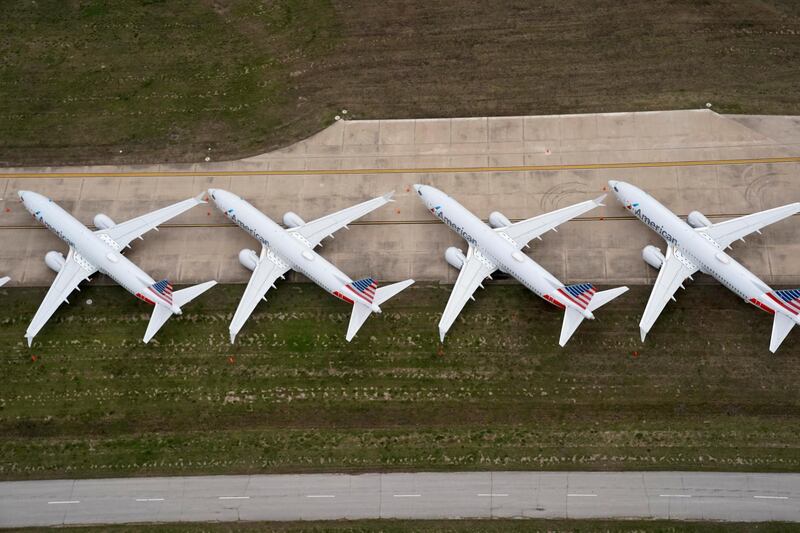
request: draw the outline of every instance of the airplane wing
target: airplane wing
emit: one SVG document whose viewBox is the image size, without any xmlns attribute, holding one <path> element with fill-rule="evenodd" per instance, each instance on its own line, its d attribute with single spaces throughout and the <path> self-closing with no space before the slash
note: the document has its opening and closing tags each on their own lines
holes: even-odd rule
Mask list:
<svg viewBox="0 0 800 533">
<path fill-rule="evenodd" d="M 477 288 L 482 285 L 482 281 L 493 273 L 498 268 L 471 246 L 470 246 L 456 282 L 439 323 L 440 340 L 443 341 L 445 335 Z"/>
<path fill-rule="evenodd" d="M 247 286 L 229 327 L 231 342 L 232 344 L 236 336 L 252 313 L 256 306 L 278 279 L 282 277 L 291 268 L 286 264 L 268 248 L 262 247 L 258 263 L 252 274 Z"/>
<path fill-rule="evenodd" d="M 524 248 L 532 239 L 536 238 L 550 230 L 554 230 L 558 226 L 596 207 L 601 206 L 605 195 L 596 199 L 583 202 L 512 224 L 504 228 L 499 228 L 495 230 L 499 233 L 504 233 L 517 243 L 518 250 Z"/>
<path fill-rule="evenodd" d="M 706 228 L 702 228 L 698 230 L 707 234 L 724 249 L 728 247 L 731 243 L 748 235 L 754 232 L 758 232 L 762 228 L 769 225 L 800 212 L 800 203 L 794 203 L 783 206 L 718 223 Z"/>
<path fill-rule="evenodd" d="M 119 250 L 127 246 L 130 242 L 167 221 L 179 215 L 197 205 L 204 203 L 203 197 L 205 192 L 194 198 L 188 199 L 118 224 L 110 228 L 99 230 L 94 232 L 115 250 Z M 107 240 L 103 235 L 107 236 L 111 241 Z"/>
<path fill-rule="evenodd" d="M 693 275 L 698 270 L 696 266 L 677 252 L 672 245 L 668 245 L 664 263 L 661 267 L 640 322 L 640 330 L 642 341 L 665 307 L 670 299 L 674 299 L 674 294 L 687 278 Z"/>
<path fill-rule="evenodd" d="M 9 280 L 10 282 L 10 277 L 6 276 L 1 278 L 0 279 L 0 286 L 1 286 L 5 285 Z"/>
<path fill-rule="evenodd" d="M 351 222 L 392 201 L 393 191 L 383 196 L 366 201 L 362 203 L 340 211 L 317 219 L 309 222 L 301 226 L 287 230 L 301 236 L 306 240 L 309 247 L 314 248 L 325 238 L 351 223 Z"/>
<path fill-rule="evenodd" d="M 71 248 L 64 264 L 61 268 L 27 329 L 25 335 L 30 346 L 34 337 L 46 323 L 62 302 L 68 302 L 67 298 L 78 286 L 81 282 L 87 279 L 98 270 L 84 260 Z"/>
</svg>

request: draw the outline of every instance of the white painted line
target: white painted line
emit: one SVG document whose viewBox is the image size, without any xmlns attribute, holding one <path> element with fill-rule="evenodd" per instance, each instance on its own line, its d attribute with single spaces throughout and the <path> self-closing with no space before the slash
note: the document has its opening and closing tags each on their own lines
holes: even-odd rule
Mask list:
<svg viewBox="0 0 800 533">
<path fill-rule="evenodd" d="M 224 500 L 243 500 L 250 499 L 250 497 L 248 496 L 221 496 L 217 499 Z"/>
<path fill-rule="evenodd" d="M 679 494 L 661 494 L 658 496 L 668 498 L 689 498 L 693 497 L 691 495 Z"/>
<path fill-rule="evenodd" d="M 164 501 L 164 498 L 138 498 L 134 501 L 141 502 L 147 502 Z"/>
<path fill-rule="evenodd" d="M 305 497 L 310 498 L 335 498 L 335 495 L 329 495 L 317 494 L 315 495 L 308 495 Z"/>
<path fill-rule="evenodd" d="M 480 493 L 476 496 L 483 497 L 506 497 L 510 495 L 506 493 L 505 493 Z"/>
<path fill-rule="evenodd" d="M 597 497 L 597 494 L 587 493 L 568 493 L 567 496 L 570 497 Z"/>
<path fill-rule="evenodd" d="M 398 498 L 412 498 L 421 497 L 421 494 L 394 494 L 393 497 Z"/>
<path fill-rule="evenodd" d="M 786 496 L 771 496 L 755 495 L 754 498 L 759 499 L 771 499 L 786 500 L 789 498 Z"/>
<path fill-rule="evenodd" d="M 78 500 L 70 500 L 68 501 L 48 501 L 48 504 L 77 504 L 81 502 Z"/>
</svg>

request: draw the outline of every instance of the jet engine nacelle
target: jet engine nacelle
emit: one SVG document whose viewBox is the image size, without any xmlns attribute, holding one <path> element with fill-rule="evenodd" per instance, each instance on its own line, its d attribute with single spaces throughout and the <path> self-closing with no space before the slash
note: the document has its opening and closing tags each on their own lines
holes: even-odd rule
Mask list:
<svg viewBox="0 0 800 533">
<path fill-rule="evenodd" d="M 656 247 L 652 245 L 648 245 L 643 249 L 642 253 L 642 257 L 645 262 L 649 265 L 658 270 L 662 266 L 665 261 L 665 257 L 661 251 Z"/>
<path fill-rule="evenodd" d="M 283 217 L 283 224 L 289 228 L 293 228 L 301 226 L 305 224 L 305 221 L 299 216 L 295 213 L 290 211 L 285 213 Z"/>
<path fill-rule="evenodd" d="M 250 249 L 242 249 L 239 253 L 238 257 L 240 262 L 243 266 L 251 271 L 254 271 L 258 263 L 259 258 L 255 251 Z"/>
<path fill-rule="evenodd" d="M 688 224 L 694 228 L 699 228 L 711 226 L 712 224 L 701 212 L 697 211 L 693 211 L 688 215 L 687 220 Z"/>
<path fill-rule="evenodd" d="M 55 251 L 49 251 L 45 256 L 45 262 L 48 267 L 57 273 L 62 269 L 66 261 L 62 253 Z"/>
<path fill-rule="evenodd" d="M 462 268 L 466 260 L 465 256 L 461 250 L 457 248 L 453 247 L 446 248 L 445 257 L 448 264 L 459 270 Z"/>
<path fill-rule="evenodd" d="M 112 219 L 106 215 L 102 213 L 98 213 L 93 220 L 94 226 L 101 230 L 112 228 L 116 225 Z"/>
<path fill-rule="evenodd" d="M 501 228 L 506 227 L 511 225 L 511 222 L 501 213 L 496 211 L 489 214 L 489 224 L 494 228 Z"/>
</svg>

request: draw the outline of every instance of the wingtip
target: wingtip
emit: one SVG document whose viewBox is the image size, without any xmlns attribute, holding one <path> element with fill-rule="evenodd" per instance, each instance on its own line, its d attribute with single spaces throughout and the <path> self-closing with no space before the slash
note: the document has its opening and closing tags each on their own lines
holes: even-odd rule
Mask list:
<svg viewBox="0 0 800 533">
<path fill-rule="evenodd" d="M 393 190 L 383 195 L 382 198 L 388 202 L 394 202 L 393 195 L 394 197 L 395 191 Z"/>
<path fill-rule="evenodd" d="M 604 194 L 593 200 L 597 207 L 598 206 L 605 206 L 605 204 L 603 202 L 604 200 L 607 196 L 607 194 Z"/>
<path fill-rule="evenodd" d="M 644 342 L 647 334 L 648 334 L 648 330 L 644 329 L 645 328 L 640 327 L 640 331 L 641 341 Z"/>
<path fill-rule="evenodd" d="M 26 335 L 25 337 L 27 341 L 28 347 L 31 347 L 32 343 L 33 337 L 32 335 Z"/>
<path fill-rule="evenodd" d="M 204 190 L 194 197 L 196 201 L 198 201 L 199 204 L 203 204 L 208 202 L 208 191 Z"/>
<path fill-rule="evenodd" d="M 439 330 L 440 342 L 443 343 L 447 332 L 448 331 L 441 328 L 439 328 Z"/>
</svg>

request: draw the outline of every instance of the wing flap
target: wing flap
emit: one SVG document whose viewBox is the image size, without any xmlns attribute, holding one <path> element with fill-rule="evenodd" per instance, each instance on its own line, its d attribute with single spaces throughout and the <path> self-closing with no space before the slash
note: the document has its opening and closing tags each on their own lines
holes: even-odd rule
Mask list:
<svg viewBox="0 0 800 533">
<path fill-rule="evenodd" d="M 687 260 L 679 256 L 672 245 L 668 245 L 665 260 L 660 269 L 640 322 L 640 330 L 642 342 L 653 325 L 674 294 L 687 278 L 697 272 L 698 268 Z"/>
<path fill-rule="evenodd" d="M 763 228 L 786 218 L 800 212 L 800 202 L 787 205 L 721 222 L 699 230 L 704 232 L 723 248 L 727 248 L 731 243 Z"/>
<path fill-rule="evenodd" d="M 493 273 L 498 268 L 470 246 L 465 260 L 439 323 L 440 340 L 443 341 L 445 335 L 477 288 L 481 285 L 482 281 Z"/>
<path fill-rule="evenodd" d="M 194 198 L 188 199 L 140 216 L 118 224 L 110 228 L 96 231 L 95 233 L 115 250 L 119 250 L 125 247 L 133 240 L 140 237 L 151 230 L 197 205 L 205 203 L 202 198 L 205 193 Z"/>
<path fill-rule="evenodd" d="M 78 286 L 81 282 L 87 279 L 98 270 L 81 258 L 71 247 L 64 264 L 61 268 L 44 298 L 27 329 L 25 335 L 30 346 L 33 339 L 59 307 Z"/>
<path fill-rule="evenodd" d="M 306 244 L 313 248 L 317 246 L 322 240 L 349 224 L 353 221 L 364 216 L 391 201 L 394 193 L 392 192 L 382 196 L 366 201 L 354 206 L 322 217 L 309 222 L 301 226 L 289 230 L 290 233 L 296 233 L 304 238 L 307 242 Z"/>
<path fill-rule="evenodd" d="M 231 343 L 233 343 L 236 336 L 256 307 L 276 281 L 286 273 L 290 268 L 276 257 L 274 253 L 262 247 L 261 255 L 255 269 L 252 274 L 229 327 Z"/>
<path fill-rule="evenodd" d="M 582 214 L 601 205 L 605 195 L 596 199 L 576 204 L 522 221 L 513 224 L 504 228 L 499 228 L 495 231 L 499 233 L 504 233 L 517 243 L 518 250 L 522 248 L 533 239 Z"/>
</svg>

